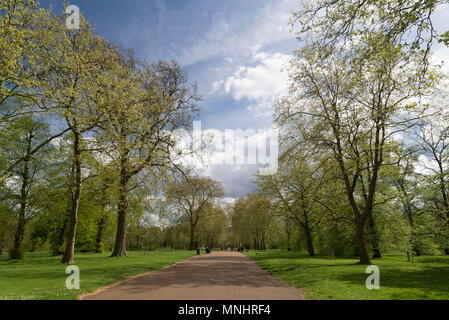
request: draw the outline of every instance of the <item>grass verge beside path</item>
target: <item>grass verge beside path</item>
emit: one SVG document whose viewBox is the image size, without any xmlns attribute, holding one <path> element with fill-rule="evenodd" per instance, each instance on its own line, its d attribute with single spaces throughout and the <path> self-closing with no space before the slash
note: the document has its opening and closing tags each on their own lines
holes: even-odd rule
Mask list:
<svg viewBox="0 0 449 320">
<path fill-rule="evenodd" d="M 270 251 L 252 251 L 247 254 L 263 268 L 276 277 L 295 286 L 304 290 L 308 299 L 337 300 L 408 300 L 449 299 L 449 256 L 427 256 L 415 257 L 415 263 L 408 263 L 406 257 L 398 256 L 389 256 L 379 259 L 375 259 L 371 262 L 380 268 L 380 290 L 368 290 L 364 284 L 369 274 L 365 274 L 366 266 L 356 265 L 359 259 L 349 259 L 337 258 L 331 261 L 326 257 L 309 257 L 307 254 L 275 250 Z"/>
<path fill-rule="evenodd" d="M 80 273 L 80 290 L 68 290 L 65 286 L 66 279 L 69 275 L 65 274 L 66 266 L 60 263 L 61 257 L 51 257 L 48 252 L 27 253 L 24 261 L 15 261 L 9 260 L 8 255 L 4 254 L 0 256 L 0 300 L 10 299 L 19 300 L 56 300 L 76 299 L 79 294 L 93 292 L 98 288 L 107 285 L 134 275 L 153 270 L 158 270 L 164 267 L 186 259 L 194 255 L 194 251 L 153 251 L 151 252 L 128 252 L 128 257 L 118 258 L 109 258 L 110 252 L 100 253 L 75 253 L 75 265 L 79 267 Z"/>
</svg>

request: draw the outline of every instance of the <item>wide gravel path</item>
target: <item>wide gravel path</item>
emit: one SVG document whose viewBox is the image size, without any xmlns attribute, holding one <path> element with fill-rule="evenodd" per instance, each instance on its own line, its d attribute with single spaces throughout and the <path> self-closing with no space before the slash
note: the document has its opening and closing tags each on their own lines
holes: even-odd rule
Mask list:
<svg viewBox="0 0 449 320">
<path fill-rule="evenodd" d="M 85 300 L 300 300 L 304 299 L 302 291 L 272 276 L 244 254 L 233 252 L 215 252 L 207 255 L 196 256 L 161 270 L 148 272 L 120 282 L 108 287 L 101 288 L 94 293 L 80 296 L 79 298 Z"/>
</svg>

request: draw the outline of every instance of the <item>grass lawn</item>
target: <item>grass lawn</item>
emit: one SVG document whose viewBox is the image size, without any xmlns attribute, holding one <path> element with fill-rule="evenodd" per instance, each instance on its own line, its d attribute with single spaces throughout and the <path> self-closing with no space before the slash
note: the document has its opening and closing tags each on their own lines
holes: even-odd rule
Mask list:
<svg viewBox="0 0 449 320">
<path fill-rule="evenodd" d="M 194 251 L 154 251 L 145 253 L 141 252 L 128 252 L 129 256 L 122 258 L 110 258 L 108 252 L 102 254 L 88 253 L 75 253 L 75 265 L 79 267 L 80 273 L 80 290 L 68 290 L 65 286 L 65 281 L 68 276 L 65 272 L 66 266 L 60 263 L 61 257 L 51 257 L 48 252 L 27 253 L 24 261 L 10 261 L 6 252 L 0 258 L 0 299 L 20 299 L 33 300 L 76 299 L 79 294 L 91 292 L 100 287 L 131 276 L 151 270 L 157 270 L 172 264 L 186 259 L 194 255 Z"/>
<path fill-rule="evenodd" d="M 369 299 L 384 300 L 406 300 L 449 299 L 449 256 L 429 256 L 415 257 L 415 263 L 408 263 L 406 257 L 394 256 L 387 256 L 381 259 L 375 259 L 371 262 L 380 268 L 380 290 L 368 290 L 364 284 L 369 274 L 365 274 L 366 266 L 356 265 L 359 259 L 349 259 L 337 258 L 331 261 L 326 257 L 310 257 L 306 254 L 283 251 L 251 251 L 247 255 L 255 260 L 259 265 L 275 276 L 305 291 L 306 298 L 328 300 L 362 300 Z"/>
</svg>

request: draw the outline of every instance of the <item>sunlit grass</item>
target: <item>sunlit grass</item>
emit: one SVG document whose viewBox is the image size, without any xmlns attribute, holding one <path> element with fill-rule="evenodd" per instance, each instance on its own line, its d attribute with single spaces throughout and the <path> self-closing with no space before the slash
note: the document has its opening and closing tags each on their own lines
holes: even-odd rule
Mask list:
<svg viewBox="0 0 449 320">
<path fill-rule="evenodd" d="M 0 299 L 31 300 L 76 299 L 79 294 L 95 291 L 99 287 L 104 286 L 137 274 L 152 270 L 157 270 L 176 262 L 184 260 L 194 255 L 194 251 L 154 251 L 152 252 L 128 252 L 128 256 L 123 258 L 110 258 L 108 252 L 100 254 L 90 253 L 76 253 L 75 258 L 75 264 L 80 270 L 80 290 L 70 290 L 66 289 L 65 283 L 68 276 L 65 272 L 67 266 L 60 263 L 61 257 L 51 257 L 48 252 L 27 253 L 24 261 L 11 261 L 5 253 L 0 257 Z"/>
<path fill-rule="evenodd" d="M 429 256 L 415 257 L 415 263 L 408 263 L 406 257 L 396 256 L 387 256 L 381 259 L 376 259 L 371 262 L 380 268 L 380 290 L 368 290 L 364 284 L 369 274 L 365 274 L 366 266 L 357 265 L 357 259 L 347 259 L 337 258 L 331 261 L 326 257 L 310 257 L 306 254 L 283 251 L 252 251 L 248 255 L 256 261 L 262 267 L 266 269 L 273 275 L 304 290 L 308 299 L 357 300 L 373 299 L 384 300 L 400 300 L 449 299 L 449 256 Z"/>
</svg>

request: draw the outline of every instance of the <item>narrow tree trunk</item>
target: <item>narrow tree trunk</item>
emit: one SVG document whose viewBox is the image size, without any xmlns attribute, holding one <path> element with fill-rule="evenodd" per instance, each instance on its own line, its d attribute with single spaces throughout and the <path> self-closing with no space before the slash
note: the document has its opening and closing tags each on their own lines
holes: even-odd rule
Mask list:
<svg viewBox="0 0 449 320">
<path fill-rule="evenodd" d="M 31 151 L 31 144 L 32 138 L 31 134 L 27 140 L 27 155 L 24 161 L 23 171 L 21 173 L 22 177 L 22 181 L 20 199 L 20 206 L 18 218 L 18 223 L 14 241 L 14 259 L 21 259 L 22 257 L 18 253 L 21 247 L 24 236 L 25 230 L 26 218 L 25 218 L 28 194 L 29 182 L 29 171 L 30 159 L 29 155 Z"/>
<path fill-rule="evenodd" d="M 22 242 L 24 237 L 26 220 L 25 219 L 26 205 L 27 197 L 26 192 L 28 181 L 28 166 L 29 162 L 27 160 L 24 165 L 23 179 L 22 183 L 20 203 L 20 207 L 19 212 L 17 229 L 15 234 L 14 243 L 14 249 L 13 249 L 16 253 L 20 250 Z M 20 259 L 23 257 L 16 255 L 13 259 Z"/>
<path fill-rule="evenodd" d="M 73 147 L 74 165 L 74 174 L 75 172 L 74 181 L 74 192 L 72 202 L 69 231 L 67 235 L 67 241 L 65 251 L 61 263 L 70 264 L 74 264 L 74 251 L 75 245 L 76 229 L 78 220 L 77 216 L 81 194 L 81 141 L 81 133 L 74 131 L 74 143 Z"/>
<path fill-rule="evenodd" d="M 360 264 L 363 264 L 370 265 L 371 263 L 368 252 L 366 244 L 365 227 L 365 220 L 360 217 L 359 216 L 356 222 L 356 235 L 358 243 L 359 252 L 360 258 Z"/>
<path fill-rule="evenodd" d="M 414 227 L 415 229 L 415 224 L 413 216 L 413 211 L 410 198 L 405 187 L 405 183 L 404 180 L 399 180 L 397 183 L 397 187 L 402 193 L 404 197 L 403 204 L 404 210 L 409 222 L 409 224 L 411 228 L 411 240 L 412 250 L 415 251 L 417 256 L 420 256 L 420 251 L 416 243 L 415 242 L 415 234 Z M 407 251 L 408 256 L 409 255 L 409 251 Z M 410 261 L 410 257 L 408 260 Z"/>
</svg>

